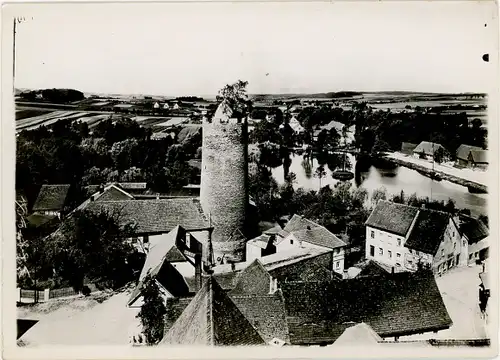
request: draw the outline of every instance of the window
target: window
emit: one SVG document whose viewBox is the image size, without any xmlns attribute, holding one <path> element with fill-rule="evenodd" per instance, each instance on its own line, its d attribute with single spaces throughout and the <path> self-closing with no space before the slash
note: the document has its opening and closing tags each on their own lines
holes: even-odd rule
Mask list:
<svg viewBox="0 0 500 360">
<path fill-rule="evenodd" d="M 396 264 L 397 267 L 401 267 L 401 265 L 398 261 Z"/>
<path fill-rule="evenodd" d="M 379 248 L 379 255 L 383 255 L 383 249 L 381 248 Z"/>
<path fill-rule="evenodd" d="M 397 242 L 398 246 L 401 246 L 401 241 L 402 243 L 401 239 L 398 239 Z"/>
<path fill-rule="evenodd" d="M 371 231 L 371 238 L 373 239 L 375 236 L 375 232 L 373 231 Z"/>
<path fill-rule="evenodd" d="M 293 244 L 293 239 L 290 239 L 290 244 Z"/>
<path fill-rule="evenodd" d="M 410 250 L 409 248 L 409 253 L 412 254 L 413 253 L 411 248 Z"/>
<path fill-rule="evenodd" d="M 397 258 L 401 258 L 401 254 L 399 253 L 397 253 Z"/>
<path fill-rule="evenodd" d="M 441 249 L 441 256 L 444 256 L 444 249 Z"/>
<path fill-rule="evenodd" d="M 464 248 L 466 245 L 466 241 L 464 239 L 463 244 Z"/>
<path fill-rule="evenodd" d="M 469 256 L 469 260 L 473 260 L 472 259 L 473 254 L 470 254 Z"/>
<path fill-rule="evenodd" d="M 372 245 L 370 245 L 370 256 L 373 257 L 374 257 L 374 253 L 375 249 L 374 251 L 374 246 Z"/>
<path fill-rule="evenodd" d="M 454 250 L 456 250 L 456 242 L 454 242 Z"/>
<path fill-rule="evenodd" d="M 337 261 L 336 264 L 336 268 L 339 269 L 340 267 L 340 261 Z"/>
<path fill-rule="evenodd" d="M 392 258 L 392 251 L 389 250 L 388 253 L 388 257 L 391 258 Z"/>
</svg>

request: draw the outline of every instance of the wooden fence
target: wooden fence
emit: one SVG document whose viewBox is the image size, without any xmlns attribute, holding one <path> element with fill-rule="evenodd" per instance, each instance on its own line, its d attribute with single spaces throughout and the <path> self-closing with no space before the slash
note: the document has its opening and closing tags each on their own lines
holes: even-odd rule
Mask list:
<svg viewBox="0 0 500 360">
<path fill-rule="evenodd" d="M 25 301 L 32 302 L 38 301 L 39 302 L 47 301 L 53 299 L 76 296 L 82 293 L 80 292 L 76 292 L 71 286 L 66 288 L 38 290 L 37 291 L 17 288 L 18 294 L 18 301 L 21 302 Z M 91 293 L 95 292 L 100 290 L 93 284 L 86 284 L 85 286 L 89 287 Z M 35 300 L 35 294 L 37 298 Z"/>
</svg>

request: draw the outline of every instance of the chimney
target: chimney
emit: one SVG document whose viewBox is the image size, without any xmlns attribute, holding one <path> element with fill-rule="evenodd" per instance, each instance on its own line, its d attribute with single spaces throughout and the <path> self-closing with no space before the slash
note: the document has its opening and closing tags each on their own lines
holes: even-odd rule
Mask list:
<svg viewBox="0 0 500 360">
<path fill-rule="evenodd" d="M 156 195 L 156 200 L 159 200 L 160 199 L 160 195 L 158 192 Z"/>
<path fill-rule="evenodd" d="M 198 292 L 201 288 L 202 283 L 201 268 L 201 254 L 195 254 L 195 292 Z"/>
<path fill-rule="evenodd" d="M 391 269 L 391 273 L 394 274 L 395 272 L 395 270 L 394 265 Z"/>
<path fill-rule="evenodd" d="M 231 271 L 235 271 L 235 263 L 233 262 L 230 263 L 231 267 Z"/>
</svg>

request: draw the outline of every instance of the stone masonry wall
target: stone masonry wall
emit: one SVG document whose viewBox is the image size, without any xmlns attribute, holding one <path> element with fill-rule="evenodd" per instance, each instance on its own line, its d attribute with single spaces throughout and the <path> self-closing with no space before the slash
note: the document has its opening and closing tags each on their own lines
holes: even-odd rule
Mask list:
<svg viewBox="0 0 500 360">
<path fill-rule="evenodd" d="M 247 175 L 248 171 L 247 158 L 247 128 L 246 123 L 241 124 L 229 123 L 203 123 L 203 141 L 200 201 L 204 212 L 209 217 L 214 230 L 212 237 L 212 242 L 215 259 L 224 255 L 227 260 L 240 261 L 244 260 L 245 241 L 241 239 L 234 241 L 229 239 L 235 230 L 239 229 L 245 234 L 246 211 L 248 203 Z"/>
</svg>

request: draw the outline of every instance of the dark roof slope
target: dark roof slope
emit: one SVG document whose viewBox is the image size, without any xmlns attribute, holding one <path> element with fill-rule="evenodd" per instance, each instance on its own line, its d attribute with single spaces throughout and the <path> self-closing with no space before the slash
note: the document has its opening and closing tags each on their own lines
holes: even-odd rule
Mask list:
<svg viewBox="0 0 500 360">
<path fill-rule="evenodd" d="M 417 144 L 415 144 L 407 142 L 402 142 L 401 151 L 406 154 L 411 154 L 417 146 Z"/>
<path fill-rule="evenodd" d="M 282 283 L 282 287 L 291 342 L 293 344 L 309 344 L 332 343 L 345 329 L 340 328 L 350 322 L 366 322 L 382 337 L 399 336 L 446 329 L 452 324 L 431 270 L 415 273 L 401 273 L 392 275 L 383 280 L 377 277 L 358 278 L 336 282 L 296 282 Z"/>
<path fill-rule="evenodd" d="M 238 308 L 258 332 L 263 339 L 268 343 L 276 338 L 281 340 L 290 345 L 290 341 L 287 322 L 286 321 L 285 310 L 282 296 L 280 290 L 275 293 L 263 295 L 243 295 L 231 296 L 231 298 Z"/>
<path fill-rule="evenodd" d="M 37 228 L 44 225 L 50 225 L 54 224 L 58 222 L 58 216 L 54 215 L 32 214 L 27 217 L 26 218 L 27 223 L 31 226 Z"/>
<path fill-rule="evenodd" d="M 165 233 L 171 231 L 175 226 L 180 225 L 188 230 L 208 228 L 209 225 L 203 214 L 198 200 L 190 198 L 173 198 L 169 199 L 108 201 L 103 201 L 93 202 L 88 205 L 87 209 L 91 211 L 97 211 L 104 210 L 108 212 L 118 214 L 120 223 L 124 225 L 131 223 L 137 225 L 136 233 Z"/>
<path fill-rule="evenodd" d="M 475 163 L 481 163 L 486 164 L 488 163 L 487 156 L 488 152 L 485 150 L 479 149 L 481 150 L 471 150 L 470 154 L 472 159 Z"/>
<path fill-rule="evenodd" d="M 409 237 L 405 244 L 405 247 L 429 254 L 435 255 L 443 238 L 445 232 L 449 222 L 450 217 L 447 213 L 425 209 L 420 209 L 418 215 L 417 220 Z"/>
<path fill-rule="evenodd" d="M 256 259 L 243 270 L 239 274 L 235 287 L 231 290 L 230 295 L 256 294 L 260 294 L 264 295 L 269 293 L 271 277 L 269 273 L 258 259 Z"/>
<path fill-rule="evenodd" d="M 436 152 L 439 148 L 446 152 L 446 150 L 441 144 L 429 142 L 427 141 L 422 141 L 413 151 L 416 153 L 424 153 L 424 154 L 433 156 L 435 151 Z"/>
<path fill-rule="evenodd" d="M 265 343 L 263 339 L 234 303 L 211 276 L 204 280 L 203 286 L 175 322 L 161 341 L 160 345 L 207 345 L 211 346 L 260 345 Z"/>
<path fill-rule="evenodd" d="M 468 157 L 471 150 L 481 150 L 481 148 L 475 146 L 463 144 L 459 146 L 456 152 L 456 157 L 463 160 L 468 160 Z"/>
<path fill-rule="evenodd" d="M 399 235 L 405 236 L 410 228 L 413 221 L 418 212 L 418 208 L 386 201 L 379 201 L 367 220 L 365 224 L 372 227 Z"/>
<path fill-rule="evenodd" d="M 68 193 L 70 189 L 70 185 L 66 184 L 62 184 L 60 185 L 42 185 L 39 193 L 32 210 L 35 211 L 59 211 L 63 210 L 65 204 L 67 199 Z"/>
<path fill-rule="evenodd" d="M 485 238 L 489 235 L 489 230 L 487 226 L 480 220 L 475 218 L 463 215 L 460 215 L 458 219 L 458 224 L 460 232 L 466 235 L 470 244 L 475 243 Z"/>
</svg>

